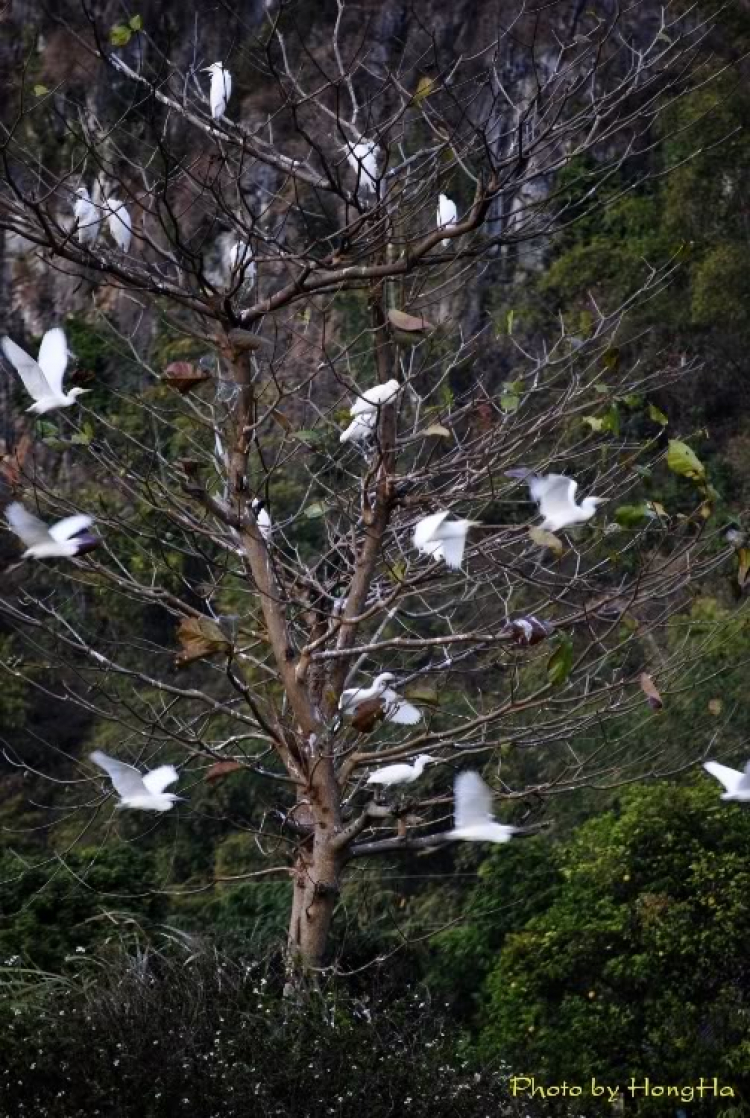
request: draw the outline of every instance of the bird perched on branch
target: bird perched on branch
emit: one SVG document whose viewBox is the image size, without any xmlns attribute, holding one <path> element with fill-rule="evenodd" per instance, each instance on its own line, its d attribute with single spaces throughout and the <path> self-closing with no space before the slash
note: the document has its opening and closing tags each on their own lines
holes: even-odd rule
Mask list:
<svg viewBox="0 0 750 1118">
<path fill-rule="evenodd" d="M 39 350 L 38 361 L 34 359 L 8 337 L 4 337 L 1 344 L 4 355 L 15 368 L 34 403 L 26 411 L 40 415 L 57 408 L 70 407 L 78 397 L 89 390 L 76 387 L 64 394 L 62 384 L 68 360 L 68 351 L 64 331 L 60 328 L 53 328 L 45 333 Z"/>
<path fill-rule="evenodd" d="M 257 275 L 257 269 L 251 247 L 246 241 L 237 241 L 230 247 L 227 258 L 229 266 L 230 280 L 236 282 L 238 279 L 251 286 L 255 283 Z"/>
<path fill-rule="evenodd" d="M 272 523 L 270 515 L 264 506 L 264 502 L 258 498 L 254 498 L 251 503 L 251 510 L 254 516 L 261 536 L 266 542 L 270 541 L 272 533 Z"/>
<path fill-rule="evenodd" d="M 430 755 L 420 754 L 415 759 L 413 764 L 403 763 L 395 764 L 375 770 L 368 778 L 366 785 L 377 785 L 387 787 L 400 784 L 412 783 L 420 777 L 426 765 L 438 759 Z"/>
<path fill-rule="evenodd" d="M 704 762 L 704 767 L 708 773 L 720 781 L 727 790 L 720 795 L 721 800 L 744 802 L 750 801 L 750 762 L 747 763 L 743 772 L 738 771 L 714 761 Z"/>
<path fill-rule="evenodd" d="M 46 559 L 51 558 L 74 558 L 89 552 L 101 544 L 101 540 L 86 530 L 94 523 L 90 516 L 78 514 L 62 519 L 49 527 L 41 520 L 26 510 L 24 506 L 18 502 L 13 502 L 5 509 L 5 517 L 12 530 L 26 546 L 22 558 Z"/>
<path fill-rule="evenodd" d="M 358 186 L 364 193 L 377 193 L 377 188 L 379 155 L 380 155 L 376 142 L 360 137 L 359 141 L 347 143 L 344 149 L 347 160 L 357 176 Z"/>
<path fill-rule="evenodd" d="M 80 243 L 86 245 L 93 245 L 97 239 L 102 220 L 102 216 L 99 209 L 92 201 L 88 190 L 85 186 L 81 186 L 75 192 L 77 199 L 74 205 L 73 210 L 76 221 L 76 234 Z"/>
<path fill-rule="evenodd" d="M 375 678 L 370 688 L 351 688 L 343 691 L 339 701 L 339 710 L 344 714 L 355 714 L 360 705 L 374 699 L 381 698 L 385 706 L 385 720 L 393 723 L 412 725 L 418 723 L 422 717 L 421 711 L 399 695 L 389 685 L 397 679 L 392 673 L 382 673 Z"/>
<path fill-rule="evenodd" d="M 465 771 L 456 777 L 454 787 L 454 805 L 455 827 L 449 834 L 450 838 L 468 841 L 484 841 L 496 843 L 508 842 L 516 831 L 515 827 L 498 823 L 492 813 L 492 794 L 490 789 L 476 771 Z"/>
<path fill-rule="evenodd" d="M 173 793 L 164 792 L 165 787 L 179 779 L 178 771 L 171 765 L 165 765 L 143 774 L 133 766 L 116 760 L 100 751 L 95 751 L 90 754 L 90 760 L 108 774 L 115 790 L 121 799 L 116 808 L 161 812 L 169 811 L 181 797 Z"/>
<path fill-rule="evenodd" d="M 460 569 L 462 563 L 468 531 L 472 526 L 476 526 L 478 522 L 467 520 L 448 521 L 449 511 L 441 511 L 420 520 L 415 527 L 413 535 L 413 546 L 421 553 L 443 561 L 452 569 Z"/>
<path fill-rule="evenodd" d="M 368 439 L 373 435 L 378 421 L 379 409 L 395 400 L 402 387 L 397 380 L 392 379 L 384 383 L 374 386 L 358 396 L 350 408 L 351 424 L 340 434 L 340 442 L 344 443 L 349 441 L 358 442 Z"/>
<path fill-rule="evenodd" d="M 202 70 L 211 74 L 209 98 L 211 114 L 214 119 L 219 119 L 225 114 L 232 88 L 232 80 L 230 72 L 225 68 L 222 62 L 215 62 Z"/>
<path fill-rule="evenodd" d="M 119 249 L 125 254 L 129 251 L 132 238 L 132 218 L 124 203 L 114 198 L 109 198 L 103 203 L 108 212 L 107 223 L 109 233 Z"/>
<path fill-rule="evenodd" d="M 537 502 L 543 521 L 540 527 L 553 532 L 575 524 L 587 522 L 595 515 L 598 505 L 604 502 L 604 498 L 590 496 L 583 499 L 579 505 L 574 501 L 578 485 L 576 481 L 563 475 L 552 474 L 539 476 L 524 467 L 505 471 L 506 475 L 523 481 L 528 485 L 532 499 Z"/>
<path fill-rule="evenodd" d="M 447 230 L 451 228 L 455 225 L 457 218 L 457 208 L 455 203 L 444 194 L 440 194 L 438 199 L 437 220 L 438 229 L 443 229 Z M 450 243 L 450 237 L 442 240 L 443 247 L 447 247 Z"/>
</svg>

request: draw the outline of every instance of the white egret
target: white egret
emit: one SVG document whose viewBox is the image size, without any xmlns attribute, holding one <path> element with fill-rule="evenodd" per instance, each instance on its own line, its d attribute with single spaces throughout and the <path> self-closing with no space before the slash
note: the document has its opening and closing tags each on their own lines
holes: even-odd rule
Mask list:
<svg viewBox="0 0 750 1118">
<path fill-rule="evenodd" d="M 262 500 L 258 498 L 254 498 L 251 503 L 251 510 L 255 518 L 261 536 L 266 542 L 270 541 L 272 533 L 272 523 L 270 515 L 266 509 Z"/>
<path fill-rule="evenodd" d="M 358 186 L 364 193 L 376 193 L 377 189 L 379 152 L 376 142 L 360 137 L 359 141 L 347 143 L 344 148 L 347 160 L 357 176 Z"/>
<path fill-rule="evenodd" d="M 171 765 L 165 765 L 143 774 L 133 766 L 116 760 L 100 751 L 95 751 L 90 754 L 90 760 L 108 774 L 115 790 L 120 798 L 120 802 L 116 805 L 118 809 L 127 808 L 146 811 L 165 812 L 171 810 L 175 801 L 183 798 L 175 794 L 164 792 L 165 787 L 179 779 L 178 771 Z"/>
<path fill-rule="evenodd" d="M 376 770 L 371 774 L 366 782 L 367 785 L 378 785 L 387 787 L 400 784 L 411 783 L 419 778 L 427 764 L 438 759 L 430 755 L 420 754 L 415 759 L 413 764 L 403 763 L 390 765 Z"/>
<path fill-rule="evenodd" d="M 340 434 L 340 443 L 353 442 L 360 442 L 370 439 L 374 433 L 377 423 L 378 416 L 376 410 L 356 416 L 345 430 Z"/>
<path fill-rule="evenodd" d="M 120 250 L 126 254 L 129 250 L 132 238 L 132 218 L 124 203 L 114 198 L 107 198 L 104 204 L 108 212 L 107 223 L 110 235 Z"/>
<path fill-rule="evenodd" d="M 421 553 L 443 561 L 452 569 L 460 569 L 462 562 L 469 529 L 479 523 L 471 520 L 446 521 L 449 511 L 441 511 L 420 520 L 415 527 L 413 535 L 413 545 Z"/>
<path fill-rule="evenodd" d="M 591 496 L 584 498 L 579 505 L 574 501 L 578 485 L 576 481 L 563 475 L 552 474 L 541 476 L 523 468 L 505 471 L 507 476 L 520 479 L 528 484 L 532 499 L 536 501 L 543 519 L 541 528 L 554 532 L 575 524 L 587 522 L 595 515 L 597 508 L 605 499 Z"/>
<path fill-rule="evenodd" d="M 437 220 L 438 229 L 450 229 L 456 224 L 457 218 L 457 207 L 455 203 L 444 194 L 440 194 L 438 199 Z M 442 244 L 445 248 L 450 245 L 450 238 L 442 239 Z"/>
<path fill-rule="evenodd" d="M 399 695 L 389 684 L 395 681 L 396 677 L 390 673 L 382 673 L 375 678 L 370 688 L 351 688 L 343 691 L 339 703 L 339 709 L 344 714 L 354 714 L 360 705 L 374 699 L 381 699 L 385 707 L 385 720 L 399 724 L 414 725 L 422 719 L 421 711 Z"/>
<path fill-rule="evenodd" d="M 232 88 L 232 80 L 230 72 L 224 67 L 222 62 L 216 62 L 204 68 L 203 72 L 211 73 L 209 98 L 212 117 L 219 120 L 225 114 Z"/>
<path fill-rule="evenodd" d="M 81 186 L 75 192 L 77 199 L 74 205 L 73 210 L 76 221 L 76 231 L 78 239 L 81 244 L 93 245 L 97 239 L 102 219 L 100 210 L 92 201 L 88 190 L 85 186 Z"/>
<path fill-rule="evenodd" d="M 78 514 L 63 519 L 48 527 L 45 523 L 31 513 L 19 502 L 13 502 L 5 509 L 5 517 L 10 527 L 26 546 L 22 558 L 46 559 L 51 558 L 73 558 L 86 553 L 100 545 L 101 540 L 86 530 L 94 523 L 90 516 Z"/>
<path fill-rule="evenodd" d="M 62 384 L 68 360 L 68 350 L 64 331 L 60 328 L 53 328 L 45 333 L 40 346 L 38 360 L 34 359 L 8 337 L 3 338 L 1 344 L 4 355 L 16 369 L 27 391 L 35 401 L 26 411 L 40 415 L 57 408 L 70 407 L 78 397 L 89 390 L 76 387 L 64 394 Z"/>
<path fill-rule="evenodd" d="M 747 763 L 743 772 L 725 766 L 717 762 L 710 761 L 703 764 L 708 773 L 720 781 L 727 790 L 720 795 L 721 800 L 745 802 L 750 801 L 750 762 Z"/>
<path fill-rule="evenodd" d="M 456 777 L 454 787 L 454 805 L 455 827 L 449 834 L 450 838 L 468 841 L 483 841 L 497 843 L 507 842 L 516 831 L 515 827 L 498 823 L 492 813 L 492 792 L 477 771 L 465 771 Z"/>
<path fill-rule="evenodd" d="M 243 241 L 237 241 L 231 245 L 227 257 L 229 266 L 230 282 L 236 282 L 238 279 L 251 286 L 255 283 L 257 275 L 257 268 L 250 245 Z"/>
<path fill-rule="evenodd" d="M 357 397 L 350 408 L 350 415 L 354 417 L 376 411 L 376 409 L 394 401 L 402 387 L 397 380 L 392 379 L 382 384 L 378 384 L 367 390 Z"/>
</svg>

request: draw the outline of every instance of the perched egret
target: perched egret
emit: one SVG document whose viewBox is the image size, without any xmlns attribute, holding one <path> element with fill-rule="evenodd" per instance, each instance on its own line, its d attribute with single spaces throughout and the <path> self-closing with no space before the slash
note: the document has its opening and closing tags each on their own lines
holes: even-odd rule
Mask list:
<svg viewBox="0 0 750 1118">
<path fill-rule="evenodd" d="M 101 543 L 100 539 L 87 531 L 94 521 L 88 515 L 78 514 L 63 519 L 48 527 L 45 523 L 29 512 L 18 502 L 13 502 L 5 510 L 6 519 L 10 527 L 27 547 L 21 558 L 73 558 L 91 551 Z"/>
<path fill-rule="evenodd" d="M 99 209 L 91 200 L 89 192 L 85 186 L 81 186 L 75 192 L 77 198 L 73 210 L 76 221 L 76 231 L 78 239 L 81 244 L 93 245 L 97 239 L 102 219 Z"/>
<path fill-rule="evenodd" d="M 379 150 L 375 142 L 362 137 L 358 141 L 344 146 L 347 160 L 357 176 L 358 186 L 364 193 L 377 193 Z"/>
<path fill-rule="evenodd" d="M 110 778 L 113 786 L 121 801 L 116 805 L 118 809 L 128 808 L 146 811 L 165 812 L 171 810 L 175 801 L 181 799 L 178 795 L 163 791 L 167 786 L 180 778 L 177 770 L 171 765 L 164 765 L 144 774 L 134 767 L 116 760 L 100 751 L 95 751 L 90 754 L 90 760 L 105 771 Z"/>
<path fill-rule="evenodd" d="M 413 537 L 414 547 L 422 554 L 431 556 L 437 560 L 442 559 L 451 569 L 460 569 L 462 562 L 469 528 L 475 526 L 477 522 L 466 520 L 446 521 L 449 511 L 441 511 L 420 520 L 415 527 Z"/>
<path fill-rule="evenodd" d="M 222 62 L 216 62 L 204 68 L 203 72 L 211 73 L 210 92 L 209 98 L 212 117 L 218 120 L 225 114 L 232 88 L 232 80 L 230 72 L 225 69 Z"/>
<path fill-rule="evenodd" d="M 605 499 L 591 496 L 584 498 L 579 506 L 574 500 L 578 485 L 576 481 L 563 475 L 551 474 L 543 476 L 536 475 L 531 471 L 522 469 L 506 470 L 506 475 L 525 481 L 528 485 L 532 499 L 538 503 L 540 513 L 544 517 L 540 528 L 555 531 L 579 523 L 588 522 L 595 514 L 598 506 Z"/>
<path fill-rule="evenodd" d="M 264 505 L 263 501 L 255 497 L 251 503 L 251 510 L 254 516 L 261 536 L 266 542 L 270 541 L 272 533 L 272 522 L 269 514 Z"/>
<path fill-rule="evenodd" d="M 355 417 L 363 414 L 375 412 L 378 408 L 393 402 L 401 389 L 400 383 L 394 378 L 382 384 L 379 384 L 367 390 L 356 398 L 350 409 L 350 416 Z"/>
<path fill-rule="evenodd" d="M 250 245 L 243 241 L 238 241 L 231 245 L 228 254 L 228 262 L 231 282 L 235 282 L 239 279 L 251 286 L 256 282 L 257 268 Z"/>
<path fill-rule="evenodd" d="M 440 194 L 438 199 L 437 220 L 437 225 L 438 229 L 450 229 L 456 224 L 457 216 L 457 208 L 455 203 L 444 194 Z M 447 238 L 442 241 L 443 247 L 449 246 L 451 238 Z"/>
<path fill-rule="evenodd" d="M 412 783 L 420 777 L 426 765 L 437 759 L 430 755 L 419 754 L 412 765 L 405 763 L 391 765 L 378 769 L 371 774 L 366 782 L 367 785 L 378 785 L 387 787 L 399 784 Z"/>
<path fill-rule="evenodd" d="M 107 224 L 110 235 L 120 250 L 126 254 L 129 250 L 132 238 L 132 218 L 124 203 L 114 198 L 108 198 L 104 204 L 108 212 Z"/>
<path fill-rule="evenodd" d="M 456 777 L 454 787 L 454 802 L 455 828 L 448 833 L 451 838 L 469 841 L 484 841 L 498 843 L 507 842 L 515 832 L 515 827 L 498 823 L 492 813 L 492 792 L 476 771 L 465 771 Z"/>
<path fill-rule="evenodd" d="M 721 782 L 727 790 L 721 794 L 721 800 L 746 802 L 750 800 L 750 762 L 747 763 L 743 773 L 716 762 L 710 761 L 703 764 L 706 771 Z"/>
<path fill-rule="evenodd" d="M 67 342 L 62 328 L 53 328 L 45 333 L 39 350 L 38 361 L 34 359 L 8 337 L 3 338 L 1 344 L 4 355 L 16 369 L 27 391 L 35 401 L 26 411 L 40 415 L 57 408 L 70 407 L 78 397 L 89 390 L 76 387 L 64 394 L 62 384 L 68 358 Z"/>
<path fill-rule="evenodd" d="M 392 673 L 382 673 L 376 677 L 369 688 L 356 688 L 344 690 L 339 701 L 339 710 L 345 714 L 354 714 L 360 705 L 373 699 L 381 699 L 385 707 L 387 721 L 401 724 L 412 725 L 418 723 L 422 716 L 421 711 L 400 696 L 389 686 L 396 678 Z"/>
</svg>

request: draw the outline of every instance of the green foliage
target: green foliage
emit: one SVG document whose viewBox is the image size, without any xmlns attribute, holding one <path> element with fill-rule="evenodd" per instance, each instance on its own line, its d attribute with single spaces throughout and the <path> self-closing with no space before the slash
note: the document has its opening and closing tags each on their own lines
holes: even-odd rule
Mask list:
<svg viewBox="0 0 750 1118">
<path fill-rule="evenodd" d="M 746 1021 L 750 994 L 745 962 L 750 919 L 747 903 L 750 875 L 746 854 L 750 836 L 750 816 L 719 801 L 716 785 L 705 780 L 693 787 L 661 786 L 633 788 L 623 795 L 621 807 L 584 824 L 554 855 L 560 876 L 542 911 L 506 937 L 499 961 L 489 973 L 480 1047 L 485 1054 L 497 1052 L 552 1082 L 585 1081 L 593 1074 L 615 1083 L 658 1073 L 660 1083 L 693 1082 L 701 1073 L 749 1089 Z M 659 1113 L 656 1100 L 639 1103 L 638 1114 Z M 717 1113 L 705 1104 L 690 1113 Z"/>
</svg>

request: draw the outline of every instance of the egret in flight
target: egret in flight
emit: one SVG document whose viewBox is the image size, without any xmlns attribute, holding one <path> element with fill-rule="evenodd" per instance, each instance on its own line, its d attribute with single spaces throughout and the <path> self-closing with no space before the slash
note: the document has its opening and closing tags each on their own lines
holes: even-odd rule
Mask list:
<svg viewBox="0 0 750 1118">
<path fill-rule="evenodd" d="M 443 560 L 450 569 L 461 569 L 462 562 L 469 528 L 477 524 L 477 522 L 465 520 L 448 521 L 449 511 L 441 511 L 420 520 L 415 527 L 413 535 L 413 543 L 418 552 L 432 557 L 437 560 Z"/>
<path fill-rule="evenodd" d="M 492 792 L 477 771 L 465 771 L 456 777 L 454 787 L 454 802 L 455 828 L 448 833 L 450 838 L 468 841 L 501 843 L 508 842 L 517 829 L 511 826 L 498 823 L 492 813 Z"/>
<path fill-rule="evenodd" d="M 750 761 L 746 764 L 745 769 L 741 772 L 713 761 L 704 763 L 704 767 L 708 773 L 720 781 L 727 790 L 720 795 L 721 800 L 743 802 L 750 801 Z"/>
<path fill-rule="evenodd" d="M 58 327 L 47 331 L 42 340 L 37 361 L 8 337 L 3 338 L 1 344 L 4 355 L 16 369 L 27 391 L 35 402 L 26 411 L 40 415 L 57 408 L 70 407 L 77 398 L 88 390 L 76 387 L 64 394 L 62 384 L 68 360 L 68 351 L 64 331 Z"/>
<path fill-rule="evenodd" d="M 507 476 L 520 479 L 528 484 L 531 497 L 538 505 L 543 521 L 540 527 L 553 532 L 579 523 L 587 522 L 595 515 L 598 505 L 604 502 L 604 498 L 589 496 L 583 499 L 580 504 L 576 504 L 575 497 L 579 485 L 576 481 L 563 475 L 551 474 L 540 476 L 527 469 L 521 468 L 505 471 Z"/>
<path fill-rule="evenodd" d="M 119 810 L 126 808 L 147 811 L 164 812 L 169 811 L 177 800 L 182 799 L 178 795 L 163 791 L 167 786 L 180 778 L 177 770 L 171 765 L 165 765 L 143 774 L 131 765 L 118 761 L 99 751 L 95 751 L 90 754 L 90 760 L 108 774 L 115 790 L 120 798 L 120 802 L 116 805 Z"/>
<path fill-rule="evenodd" d="M 77 514 L 63 519 L 48 527 L 44 522 L 32 514 L 20 502 L 13 502 L 5 509 L 5 517 L 10 527 L 26 546 L 22 558 L 46 559 L 51 558 L 74 558 L 91 551 L 102 543 L 100 539 L 87 531 L 93 523 L 93 518 L 83 514 Z"/>
</svg>

